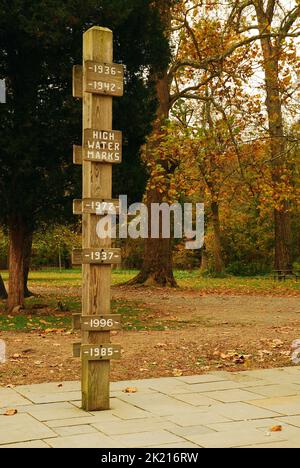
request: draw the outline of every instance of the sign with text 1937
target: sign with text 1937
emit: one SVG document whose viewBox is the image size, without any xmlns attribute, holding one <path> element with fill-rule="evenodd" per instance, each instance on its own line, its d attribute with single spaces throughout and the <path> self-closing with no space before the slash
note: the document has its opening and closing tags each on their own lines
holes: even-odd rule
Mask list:
<svg viewBox="0 0 300 468">
<path fill-rule="evenodd" d="M 124 93 L 124 68 L 122 65 L 105 63 L 99 63 L 92 61 L 85 61 L 85 91 L 90 93 L 121 97 Z"/>
<path fill-rule="evenodd" d="M 89 161 L 110 163 L 114 163 L 118 164 L 122 162 L 122 132 L 118 131 L 106 130 L 102 130 L 86 129 L 84 132 L 84 159 Z"/>
<path fill-rule="evenodd" d="M 74 249 L 72 255 L 72 261 L 74 265 L 81 265 L 81 264 L 85 265 L 92 264 L 121 264 L 122 259 L 121 258 L 121 249 L 84 249 L 82 250 L 78 249 Z"/>
</svg>

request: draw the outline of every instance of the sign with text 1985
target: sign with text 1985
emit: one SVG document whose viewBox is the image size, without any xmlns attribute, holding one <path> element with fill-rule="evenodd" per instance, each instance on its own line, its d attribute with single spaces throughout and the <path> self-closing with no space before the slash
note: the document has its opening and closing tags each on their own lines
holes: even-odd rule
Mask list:
<svg viewBox="0 0 300 468">
<path fill-rule="evenodd" d="M 117 345 L 112 345 L 109 344 L 105 345 L 81 345 L 81 355 L 83 360 L 95 361 L 116 359 L 117 360 L 121 358 L 121 346 Z"/>
</svg>

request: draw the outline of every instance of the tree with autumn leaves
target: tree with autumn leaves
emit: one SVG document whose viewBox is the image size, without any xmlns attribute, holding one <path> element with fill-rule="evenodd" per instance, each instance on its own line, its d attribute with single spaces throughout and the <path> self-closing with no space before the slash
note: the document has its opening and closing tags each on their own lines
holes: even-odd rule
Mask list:
<svg viewBox="0 0 300 468">
<path fill-rule="evenodd" d="M 121 1 L 105 2 L 88 1 L 84 8 L 71 15 L 75 4 L 71 1 L 56 9 L 45 0 L 38 5 L 37 24 L 25 15 L 20 15 L 20 31 L 6 44 L 7 34 L 1 35 L 4 73 L 8 76 L 18 112 L 26 110 L 26 121 L 15 119 L 16 113 L 2 115 L 2 128 L 8 142 L 1 154 L 5 195 L 10 202 L 2 203 L 1 216 L 11 231 L 11 287 L 16 293 L 10 300 L 10 308 L 23 301 L 27 267 L 26 243 L 30 246 L 32 235 L 32 213 L 45 207 L 43 178 L 49 182 L 49 195 L 53 186 L 51 176 L 57 182 L 61 176 L 61 192 L 55 191 L 53 207 L 57 207 L 56 196 L 64 200 L 65 188 L 70 195 L 74 186 L 66 150 L 78 127 L 77 117 L 80 111 L 69 100 L 69 70 L 75 58 L 79 59 L 82 30 L 96 21 L 106 21 L 107 26 L 116 25 L 120 54 L 128 63 L 128 89 L 133 91 L 123 98 L 127 109 L 133 108 L 146 116 L 139 119 L 139 139 L 133 142 L 137 132 L 135 119 L 138 112 L 124 114 L 129 148 L 126 155 L 128 174 L 142 175 L 137 160 L 137 146 L 143 143 L 146 132 L 150 134 L 141 158 L 149 174 L 145 195 L 146 204 L 189 200 L 205 202 L 208 225 L 206 248 L 210 253 L 214 271 L 220 274 L 225 270 L 229 251 L 235 248 L 230 237 L 241 218 L 241 205 L 248 211 L 248 217 L 264 228 L 266 218 L 272 218 L 274 244 L 270 244 L 268 223 L 267 245 L 274 247 L 275 269 L 292 270 L 293 251 L 299 243 L 293 234 L 297 229 L 299 183 L 298 136 L 299 59 L 297 53 L 300 7 L 299 0 L 287 3 L 282 0 L 245 0 L 217 1 L 175 0 L 131 1 L 123 11 L 120 7 Z M 143 266 L 134 282 L 149 285 L 176 286 L 172 265 L 173 241 L 162 236 L 158 239 L 146 239 Z M 43 125 L 47 149 L 41 160 L 41 140 L 36 137 L 36 122 L 32 102 L 38 103 L 37 107 L 46 123 L 50 115 L 45 109 L 51 109 L 51 125 Z M 56 145 L 50 134 L 57 136 L 57 107 L 64 110 L 68 118 L 70 135 L 63 130 L 63 138 Z M 19 48 L 26 63 L 26 53 L 36 65 L 28 70 L 25 62 L 23 83 L 30 92 L 26 94 L 17 79 L 19 62 L 14 59 Z M 29 181 L 37 173 L 31 161 L 37 161 L 41 177 L 34 183 L 41 188 L 41 205 L 35 206 L 36 199 L 22 196 L 32 193 Z M 46 42 L 45 23 L 38 14 L 44 6 L 50 9 L 52 36 Z M 16 13 L 9 16 L 16 29 L 19 5 L 3 2 L 8 12 L 16 7 Z M 144 22 L 145 37 L 136 38 L 135 31 L 140 17 Z M 15 218 L 12 213 L 19 210 L 20 203 L 25 206 L 21 220 Z M 67 49 L 63 46 L 66 24 L 70 25 Z M 32 139 L 25 157 L 23 153 L 24 141 L 28 143 L 29 133 Z M 52 52 L 48 63 L 41 58 L 44 50 Z M 151 133 L 150 122 L 154 115 L 153 88 L 157 105 Z M 57 65 L 63 52 L 67 58 L 61 68 Z M 49 86 L 49 74 L 57 83 L 57 88 Z M 0 295 L 7 294 L 0 276 Z M 20 176 L 13 190 L 12 174 Z M 138 90 L 146 91 L 139 100 L 136 95 Z M 253 236 L 253 243 L 260 243 L 258 234 Z M 32 46 L 37 47 L 39 54 L 31 54 Z M 19 140 L 10 138 L 18 129 Z M 132 21 L 132 28 L 128 30 L 127 17 Z M 60 128 L 64 128 L 67 118 L 63 117 Z M 128 45 L 134 42 L 133 55 Z M 21 159 L 24 171 L 19 172 Z M 143 63 L 136 64 L 137 56 Z"/>
<path fill-rule="evenodd" d="M 164 149 L 170 134 L 166 130 L 166 121 L 179 99 L 188 102 L 201 102 L 206 122 L 191 120 L 201 140 L 195 152 L 200 156 L 198 168 L 210 195 L 210 215 L 214 229 L 215 268 L 217 272 L 223 271 L 223 266 L 219 212 L 220 192 L 219 185 L 224 175 L 223 167 L 229 167 L 237 182 L 253 198 L 257 217 L 264 202 L 272 206 L 274 223 L 275 270 L 292 270 L 292 205 L 297 195 L 294 183 L 293 165 L 290 160 L 287 134 L 291 115 L 291 102 L 298 93 L 299 63 L 296 50 L 297 39 L 300 33 L 300 2 L 292 2 L 289 6 L 279 0 L 257 1 L 214 2 L 178 1 L 160 2 L 168 38 L 173 52 L 170 65 L 156 82 L 159 107 L 156 123 L 150 141 L 155 141 L 154 150 L 148 144 L 147 157 L 150 177 L 146 197 L 158 201 L 167 199 L 173 172 L 178 170 L 178 161 L 174 163 L 174 155 L 169 159 Z M 162 239 L 151 239 L 146 241 L 144 268 L 135 281 L 149 284 L 174 285 L 172 270 L 172 244 Z M 245 96 L 248 107 L 238 122 L 233 108 L 239 109 Z M 252 89 L 258 74 L 262 82 L 255 96 L 247 91 Z M 195 145 L 195 135 L 189 137 Z M 193 153 L 191 148 L 189 159 Z"/>
</svg>

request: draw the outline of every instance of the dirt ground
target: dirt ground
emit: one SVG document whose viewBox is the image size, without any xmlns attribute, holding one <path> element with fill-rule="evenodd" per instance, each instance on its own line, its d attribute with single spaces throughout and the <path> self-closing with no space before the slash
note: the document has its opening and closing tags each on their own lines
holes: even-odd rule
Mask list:
<svg viewBox="0 0 300 468">
<path fill-rule="evenodd" d="M 210 370 L 227 370 L 231 371 L 292 365 L 291 358 L 291 345 L 294 340 L 300 338 L 300 306 L 299 297 L 292 297 L 241 295 L 201 295 L 199 291 L 183 290 L 169 290 L 114 287 L 113 292 L 114 300 L 132 301 L 148 311 L 147 320 L 159 325 L 159 329 L 137 330 L 113 332 L 112 341 L 123 346 L 123 357 L 121 361 L 112 363 L 112 380 L 140 379 L 153 377 L 201 374 Z M 80 341 L 80 335 L 69 330 L 61 330 L 54 333 L 4 331 L 0 333 L 0 338 L 7 343 L 8 355 L 8 362 L 0 365 L 0 385 L 14 385 L 80 379 L 80 360 L 72 358 L 72 343 Z M 78 294 L 78 287 L 72 292 Z"/>
</svg>

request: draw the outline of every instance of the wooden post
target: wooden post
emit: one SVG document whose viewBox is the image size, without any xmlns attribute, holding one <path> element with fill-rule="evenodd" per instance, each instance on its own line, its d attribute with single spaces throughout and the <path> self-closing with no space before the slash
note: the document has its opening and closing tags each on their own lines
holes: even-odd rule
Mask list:
<svg viewBox="0 0 300 468">
<path fill-rule="evenodd" d="M 97 208 L 103 205 L 107 213 L 119 203 L 112 199 L 112 164 L 121 162 L 122 150 L 122 132 L 112 131 L 112 96 L 121 96 L 123 92 L 123 66 L 113 64 L 113 35 L 111 30 L 94 26 L 83 35 L 83 67 L 75 66 L 73 70 L 73 97 L 83 98 L 83 147 L 74 147 L 74 164 L 82 164 L 83 172 L 83 199 L 74 201 L 74 212 L 83 216 L 82 238 L 82 251 L 73 251 L 73 264 L 82 264 L 83 273 L 82 312 L 81 321 L 75 318 L 76 326 L 80 324 L 82 332 L 82 344 L 74 344 L 74 356 L 82 355 L 82 408 L 87 411 L 109 410 L 110 404 L 110 359 L 120 359 L 121 352 L 120 347 L 110 344 L 110 330 L 120 329 L 120 316 L 111 316 L 111 265 L 121 261 L 119 249 L 111 249 L 111 239 L 99 239 L 96 229 L 99 218 Z"/>
<path fill-rule="evenodd" d="M 111 265 L 83 265 L 83 315 L 109 315 L 111 311 Z M 108 410 L 110 406 L 110 361 L 97 362 L 89 361 L 82 361 L 82 407 L 87 411 Z M 99 164 L 83 161 L 83 198 L 95 198 L 112 199 L 112 164 Z M 87 60 L 112 63 L 113 59 L 113 35 L 111 30 L 94 26 L 84 34 L 83 45 L 83 82 L 85 83 L 86 69 L 84 65 Z M 112 130 L 112 97 L 103 96 L 85 92 L 83 96 L 83 135 L 87 129 L 94 128 Z M 96 228 L 98 220 L 97 216 L 83 214 L 83 248 L 98 248 L 111 247 L 111 240 L 101 240 L 97 237 Z M 110 332 L 82 332 L 83 344 L 97 344 L 110 343 Z"/>
</svg>

